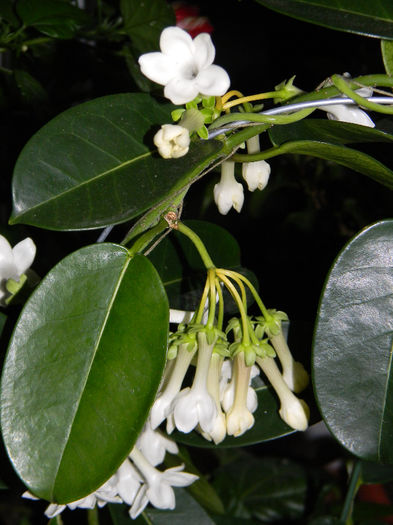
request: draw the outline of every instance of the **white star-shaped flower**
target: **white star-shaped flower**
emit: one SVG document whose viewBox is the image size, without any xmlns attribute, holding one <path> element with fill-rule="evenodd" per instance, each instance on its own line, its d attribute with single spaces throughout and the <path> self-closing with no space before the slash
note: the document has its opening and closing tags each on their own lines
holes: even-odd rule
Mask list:
<svg viewBox="0 0 393 525">
<path fill-rule="evenodd" d="M 164 94 L 172 103 L 180 105 L 191 101 L 199 94 L 210 96 L 221 96 L 228 90 L 230 83 L 229 77 L 225 70 L 219 66 L 213 64 L 215 56 L 215 49 L 208 33 L 201 33 L 193 40 L 187 32 L 177 27 L 168 27 L 161 32 L 160 43 L 161 52 L 155 52 L 144 54 L 139 57 L 139 63 L 143 74 L 153 81 L 164 86 Z"/>
</svg>

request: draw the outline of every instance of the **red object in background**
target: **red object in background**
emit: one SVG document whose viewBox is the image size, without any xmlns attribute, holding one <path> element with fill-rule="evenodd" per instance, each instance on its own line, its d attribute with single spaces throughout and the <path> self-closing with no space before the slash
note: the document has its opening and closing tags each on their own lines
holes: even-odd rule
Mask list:
<svg viewBox="0 0 393 525">
<path fill-rule="evenodd" d="M 358 492 L 357 497 L 360 501 L 375 503 L 383 505 L 392 505 L 392 503 L 386 492 L 385 487 L 381 484 L 365 484 L 360 487 Z M 380 518 L 382 522 L 393 524 L 393 516 L 387 516 L 383 518 Z"/>
<path fill-rule="evenodd" d="M 193 38 L 201 33 L 210 33 L 213 31 L 213 27 L 207 17 L 203 16 L 199 16 L 199 8 L 196 6 L 190 5 L 184 2 L 173 2 L 172 5 L 174 9 L 176 18 L 176 25 L 182 29 L 186 30 L 190 35 Z"/>
</svg>

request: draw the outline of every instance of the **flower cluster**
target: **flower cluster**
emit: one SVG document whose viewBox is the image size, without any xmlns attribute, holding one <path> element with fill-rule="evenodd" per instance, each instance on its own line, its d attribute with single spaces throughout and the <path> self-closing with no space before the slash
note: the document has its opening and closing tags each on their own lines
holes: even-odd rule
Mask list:
<svg viewBox="0 0 393 525">
<path fill-rule="evenodd" d="M 79 500 L 64 505 L 52 503 L 47 507 L 45 513 L 48 518 L 53 518 L 67 508 L 73 510 L 77 508 L 91 509 L 97 506 L 102 507 L 108 503 L 124 503 L 130 506 L 129 515 L 133 520 L 142 512 L 149 503 L 160 509 L 175 509 L 175 495 L 172 487 L 184 487 L 193 483 L 198 477 L 193 474 L 183 472 L 184 464 L 161 471 L 155 467 L 162 463 L 167 451 L 173 454 L 179 453 L 176 443 L 165 436 L 159 431 L 152 429 L 148 419 L 145 426 L 128 458 L 122 464 L 113 476 L 94 492 Z M 31 499 L 39 499 L 27 491 L 22 496 Z"/>
<path fill-rule="evenodd" d="M 308 375 L 302 365 L 293 359 L 282 330 L 282 321 L 288 320 L 284 313 L 266 309 L 252 284 L 242 275 L 229 270 L 210 267 L 204 291 L 197 312 L 171 315 L 171 322 L 180 321 L 176 331 L 170 335 L 167 364 L 160 389 L 150 413 L 150 423 L 154 430 L 166 420 L 166 430 L 170 435 L 176 427 L 180 432 L 188 433 L 195 429 L 202 434 L 205 439 L 219 443 L 227 436 L 240 436 L 254 425 L 254 413 L 258 406 L 258 399 L 252 380 L 262 372 L 277 393 L 281 405 L 279 412 L 282 419 L 291 427 L 297 430 L 305 430 L 308 425 L 309 410 L 304 401 L 297 398 L 294 393 L 302 390 L 308 385 Z M 226 287 L 239 307 L 240 318 L 232 318 L 223 331 L 223 313 L 224 309 L 222 287 Z M 248 316 L 246 301 L 246 285 L 254 296 L 263 314 L 255 318 Z M 189 234 L 186 226 L 178 223 L 177 227 L 184 233 Z M 275 363 L 277 355 L 280 366 Z"/>
</svg>

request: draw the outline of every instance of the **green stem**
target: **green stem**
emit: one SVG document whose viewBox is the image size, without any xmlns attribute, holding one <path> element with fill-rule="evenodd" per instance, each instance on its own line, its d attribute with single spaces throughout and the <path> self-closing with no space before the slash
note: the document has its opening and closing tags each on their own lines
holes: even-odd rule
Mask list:
<svg viewBox="0 0 393 525">
<path fill-rule="evenodd" d="M 393 87 L 393 78 L 383 74 L 370 75 L 360 76 L 348 81 L 349 86 L 353 89 L 358 89 L 363 86 L 370 87 Z M 289 101 L 290 104 L 299 102 L 308 101 L 319 100 L 336 96 L 340 94 L 340 90 L 334 86 L 328 86 L 294 98 Z"/>
<path fill-rule="evenodd" d="M 214 269 L 208 269 L 209 289 L 209 311 L 207 323 L 207 327 L 210 329 L 213 328 L 215 316 L 216 306 L 216 286 L 215 282 L 216 278 Z"/>
<path fill-rule="evenodd" d="M 215 266 L 202 241 L 198 235 L 189 228 L 179 221 L 177 225 L 178 231 L 182 233 L 188 237 L 192 242 L 198 251 L 206 268 L 208 269 L 215 268 Z"/>
<path fill-rule="evenodd" d="M 288 115 L 265 115 L 257 113 L 230 113 L 216 119 L 208 129 L 214 129 L 236 121 L 245 121 L 275 125 L 283 125 L 292 123 L 303 119 L 312 113 L 317 108 L 306 108 Z"/>
<path fill-rule="evenodd" d="M 241 274 L 237 274 L 238 278 L 244 282 L 247 286 L 251 292 L 256 302 L 260 309 L 262 314 L 265 318 L 266 319 L 271 318 L 270 314 L 269 313 L 259 295 L 255 288 L 252 284 L 246 277 Z"/>
<path fill-rule="evenodd" d="M 224 301 L 219 279 L 215 276 L 216 288 L 218 296 L 218 304 L 217 327 L 220 331 L 221 330 L 223 329 L 224 309 Z"/>
<path fill-rule="evenodd" d="M 310 155 L 310 152 L 299 151 L 303 145 L 306 149 L 309 145 L 311 141 L 295 141 L 287 142 L 279 146 L 270 148 L 259 153 L 251 154 L 235 154 L 231 157 L 231 161 L 238 162 L 252 162 L 272 158 L 283 154 L 290 153 L 305 154 Z M 298 146 L 295 152 L 294 147 L 294 143 Z"/>
<path fill-rule="evenodd" d="M 88 525 L 99 525 L 98 511 L 97 507 L 92 508 L 94 509 L 88 509 Z"/>
<path fill-rule="evenodd" d="M 350 83 L 345 80 L 344 78 L 339 75 L 332 75 L 331 79 L 334 85 L 344 94 L 356 102 L 360 106 L 364 107 L 372 111 L 387 114 L 393 114 L 393 106 L 386 106 L 369 101 L 357 93 L 350 87 Z M 392 105 L 393 103 L 393 97 L 392 99 Z"/>
<path fill-rule="evenodd" d="M 159 223 L 154 227 L 149 230 L 140 236 L 129 249 L 130 257 L 140 252 L 145 248 L 152 242 L 154 238 L 162 232 L 168 227 L 168 223 L 162 218 Z M 124 240 L 121 244 L 125 244 Z"/>
<path fill-rule="evenodd" d="M 351 519 L 353 507 L 353 502 L 356 495 L 358 489 L 361 484 L 361 462 L 357 458 L 354 462 L 347 492 L 340 518 L 341 521 L 347 525 L 351 525 L 352 521 Z"/>
</svg>

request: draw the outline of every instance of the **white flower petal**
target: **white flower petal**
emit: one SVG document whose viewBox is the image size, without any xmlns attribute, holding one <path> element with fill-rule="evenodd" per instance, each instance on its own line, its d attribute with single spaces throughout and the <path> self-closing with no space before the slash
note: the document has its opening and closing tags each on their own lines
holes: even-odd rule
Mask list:
<svg viewBox="0 0 393 525">
<path fill-rule="evenodd" d="M 129 511 L 129 514 L 132 519 L 136 519 L 143 511 L 149 502 L 149 499 L 146 494 L 148 486 L 145 484 L 141 486 L 141 487 L 135 498 L 133 503 Z"/>
<path fill-rule="evenodd" d="M 152 52 L 140 56 L 138 61 L 142 72 L 147 78 L 161 85 L 166 85 L 177 73 L 178 67 L 175 61 L 170 57 L 159 52 Z"/>
<path fill-rule="evenodd" d="M 56 516 L 62 512 L 66 507 L 66 505 L 64 505 L 50 504 L 45 511 L 45 515 L 49 518 L 52 518 Z"/>
<path fill-rule="evenodd" d="M 161 34 L 160 39 L 160 48 L 163 54 L 167 55 L 176 60 L 179 65 L 192 60 L 195 50 L 192 38 L 187 32 L 175 26 L 171 26 L 164 29 Z"/>
<path fill-rule="evenodd" d="M 174 104 L 179 105 L 184 104 L 194 99 L 198 95 L 199 91 L 198 87 L 194 79 L 185 78 L 181 76 L 177 76 L 169 81 L 166 85 L 164 89 L 164 96 L 170 100 Z"/>
<path fill-rule="evenodd" d="M 0 235 L 0 280 L 12 278 L 18 278 L 17 269 L 14 260 L 12 249 L 6 238 Z"/>
<path fill-rule="evenodd" d="M 135 498 L 137 494 L 140 489 L 142 479 L 130 461 L 126 459 L 119 468 L 116 474 L 117 480 L 117 490 L 119 495 L 124 502 L 129 505 L 133 505 Z"/>
<path fill-rule="evenodd" d="M 332 120 L 336 120 L 344 122 L 352 123 L 369 127 L 375 127 L 375 124 L 365 111 L 362 110 L 355 106 L 347 106 L 343 104 L 339 104 L 337 105 L 328 106 L 324 109 L 328 112 L 328 118 Z"/>
<path fill-rule="evenodd" d="M 253 191 L 257 189 L 261 190 L 265 188 L 268 182 L 271 169 L 269 164 L 266 161 L 262 160 L 254 162 L 247 163 L 243 163 L 242 168 L 242 175 L 244 179 L 247 183 L 249 191 Z"/>
<path fill-rule="evenodd" d="M 15 265 L 17 269 L 19 276 L 25 273 L 32 264 L 36 254 L 36 247 L 34 243 L 31 238 L 26 238 L 14 246 L 12 250 Z"/>
<path fill-rule="evenodd" d="M 211 96 L 223 96 L 228 89 L 230 85 L 230 80 L 229 76 L 225 70 L 221 67 L 216 65 L 212 65 L 207 68 L 202 70 L 201 70 L 195 80 L 197 88 L 201 94 Z"/>
<path fill-rule="evenodd" d="M 197 65 L 199 69 L 204 69 L 208 67 L 213 63 L 215 56 L 215 49 L 211 39 L 210 35 L 206 33 L 201 33 L 194 38 L 195 53 L 194 57 Z"/>
</svg>

